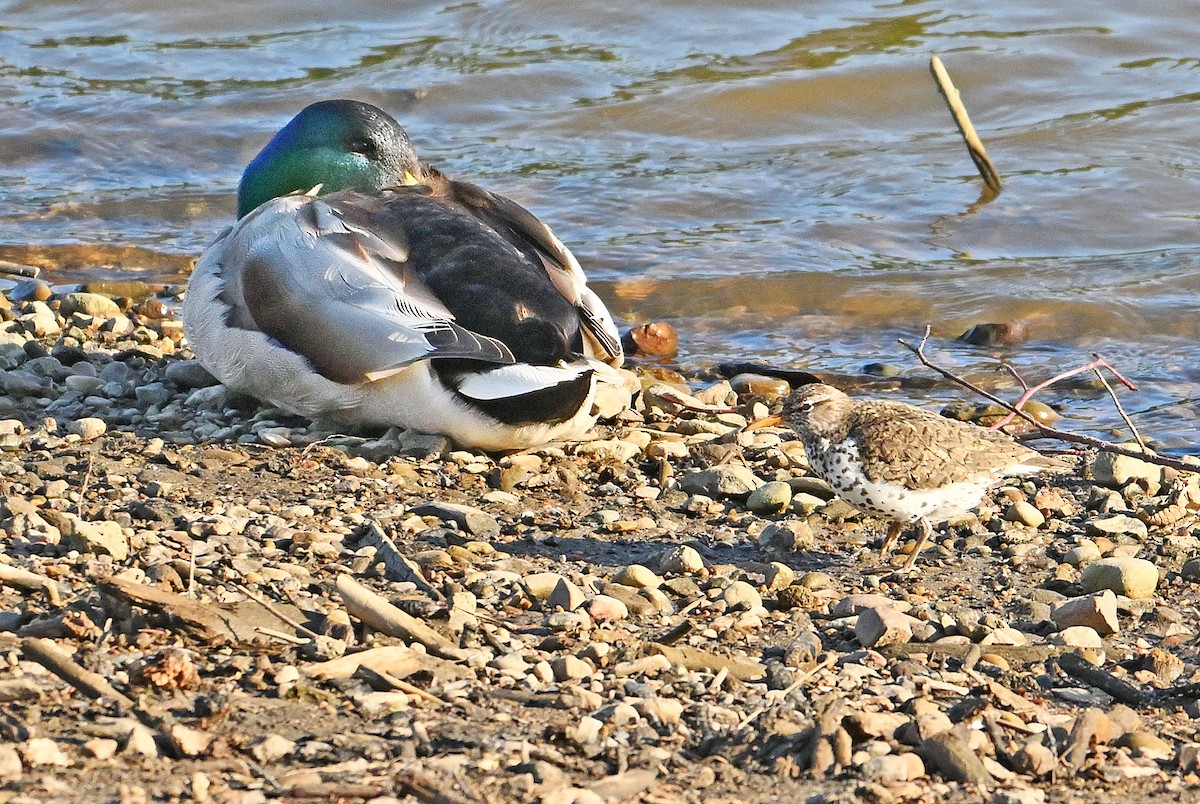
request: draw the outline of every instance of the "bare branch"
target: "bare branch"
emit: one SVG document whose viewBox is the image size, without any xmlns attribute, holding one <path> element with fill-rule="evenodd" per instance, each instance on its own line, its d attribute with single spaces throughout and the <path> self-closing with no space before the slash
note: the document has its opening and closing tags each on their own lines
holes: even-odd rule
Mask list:
<svg viewBox="0 0 1200 804">
<path fill-rule="evenodd" d="M 919 344 L 915 346 L 903 339 L 897 339 L 900 344 L 914 353 L 922 364 L 940 375 L 1007 410 L 1028 422 L 1044 437 L 1085 446 L 1102 451 L 1139 459 L 1152 464 L 1174 468 L 1183 471 L 1198 471 L 1200 467 L 1196 463 L 1112 443 L 1093 437 L 1054 428 L 1039 421 L 1021 409 L 967 380 L 935 364 L 925 355 L 924 350 L 931 328 L 927 326 L 926 331 Z M 1093 356 L 1109 370 L 1125 385 L 1136 390 L 1135 386 L 1100 358 Z M 1074 369 L 1073 374 L 1081 373 Z"/>
<path fill-rule="evenodd" d="M 987 188 L 995 197 L 1001 190 L 1001 180 L 977 133 L 961 100 L 960 93 L 954 85 L 940 59 L 936 55 L 931 57 L 930 67 L 938 88 L 949 108 L 970 155 Z"/>
</svg>

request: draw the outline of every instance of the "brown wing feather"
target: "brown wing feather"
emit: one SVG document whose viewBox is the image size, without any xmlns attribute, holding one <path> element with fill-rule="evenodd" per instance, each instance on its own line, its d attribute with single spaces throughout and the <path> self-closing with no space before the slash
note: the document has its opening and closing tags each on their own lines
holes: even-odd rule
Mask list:
<svg viewBox="0 0 1200 804">
<path fill-rule="evenodd" d="M 1005 470 L 1037 457 L 1038 453 L 1018 443 L 1004 433 L 949 419 L 930 412 L 891 402 L 878 402 L 858 406 L 849 426 L 848 434 L 858 442 L 867 477 L 875 481 L 900 477 L 910 488 L 927 489 L 947 484 L 1000 476 Z"/>
</svg>

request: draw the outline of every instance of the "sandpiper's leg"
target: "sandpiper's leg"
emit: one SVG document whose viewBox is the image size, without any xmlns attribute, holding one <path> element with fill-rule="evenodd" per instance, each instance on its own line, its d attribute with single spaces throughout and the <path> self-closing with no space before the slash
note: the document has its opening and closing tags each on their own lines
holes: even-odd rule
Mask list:
<svg viewBox="0 0 1200 804">
<path fill-rule="evenodd" d="M 890 521 L 887 533 L 883 541 L 880 552 L 881 558 L 885 559 L 893 548 L 904 528 L 905 523 L 898 521 Z"/>
<path fill-rule="evenodd" d="M 933 529 L 927 518 L 922 517 L 918 522 L 920 529 L 920 534 L 912 551 L 904 565 L 903 569 L 909 569 L 914 565 L 921 550 L 932 533 Z"/>
</svg>

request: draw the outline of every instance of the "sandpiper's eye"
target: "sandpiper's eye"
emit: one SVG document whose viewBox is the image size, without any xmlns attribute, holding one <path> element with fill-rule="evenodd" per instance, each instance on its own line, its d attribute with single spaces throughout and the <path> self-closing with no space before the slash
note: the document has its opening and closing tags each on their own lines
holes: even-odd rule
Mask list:
<svg viewBox="0 0 1200 804">
<path fill-rule="evenodd" d="M 799 410 L 803 412 L 809 412 L 813 410 L 815 406 L 815 403 L 811 401 L 805 401 L 799 405 Z"/>
</svg>

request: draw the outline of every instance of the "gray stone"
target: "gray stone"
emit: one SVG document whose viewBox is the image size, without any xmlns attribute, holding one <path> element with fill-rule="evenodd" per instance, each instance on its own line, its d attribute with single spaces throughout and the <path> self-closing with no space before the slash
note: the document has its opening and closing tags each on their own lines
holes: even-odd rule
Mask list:
<svg viewBox="0 0 1200 804">
<path fill-rule="evenodd" d="M 1099 452 L 1091 468 L 1093 477 L 1097 483 L 1112 488 L 1121 488 L 1132 480 L 1141 480 L 1153 485 L 1153 491 L 1157 491 L 1162 477 L 1162 467 L 1132 457 L 1106 452 Z"/>
<path fill-rule="evenodd" d="M 557 582 L 546 600 L 548 608 L 560 608 L 566 611 L 573 611 L 581 606 L 585 599 L 583 592 L 571 581 L 563 577 Z"/>
<path fill-rule="evenodd" d="M 938 772 L 947 779 L 973 784 L 990 784 L 991 777 L 982 761 L 969 746 L 967 742 L 954 731 L 947 731 L 935 735 L 923 741 L 918 748 L 918 752 L 922 757 L 929 768 Z"/>
<path fill-rule="evenodd" d="M 749 467 L 738 464 L 729 464 L 693 472 L 683 475 L 679 480 L 679 488 L 687 494 L 699 494 L 711 497 L 745 497 L 762 485 L 763 481 L 756 476 Z"/>
<path fill-rule="evenodd" d="M 109 298 L 95 293 L 73 292 L 64 294 L 60 298 L 60 312 L 65 318 L 79 312 L 100 319 L 112 318 L 121 314 L 120 306 Z"/>
<path fill-rule="evenodd" d="M 855 628 L 855 637 L 864 648 L 877 648 L 908 643 L 913 635 L 911 624 L 912 618 L 889 605 L 880 605 L 864 609 L 858 613 Z"/>
<path fill-rule="evenodd" d="M 139 404 L 147 407 L 154 406 L 163 406 L 173 398 L 175 392 L 162 383 L 155 382 L 140 386 L 135 388 L 135 396 Z"/>
<path fill-rule="evenodd" d="M 500 535 L 500 526 L 493 516 L 479 509 L 466 505 L 437 501 L 431 501 L 415 506 L 411 511 L 419 516 L 433 516 L 444 521 L 453 522 L 464 532 L 486 539 L 494 539 Z"/>
<path fill-rule="evenodd" d="M 747 503 L 747 508 L 756 513 L 780 514 L 787 510 L 792 501 L 792 490 L 788 483 L 780 481 L 773 481 L 765 483 L 750 493 Z"/>
<path fill-rule="evenodd" d="M 744 581 L 735 581 L 725 588 L 722 593 L 722 598 L 729 609 L 753 611 L 762 608 L 762 598 L 756 588 Z"/>
<path fill-rule="evenodd" d="M 164 373 L 166 379 L 182 389 L 195 389 L 216 385 L 218 381 L 196 360 L 178 360 L 168 364 Z"/>
<path fill-rule="evenodd" d="M 668 549 L 659 560 L 660 570 L 665 573 L 676 574 L 694 574 L 704 569 L 704 561 L 699 552 L 690 546 L 686 545 L 681 545 Z"/>
<path fill-rule="evenodd" d="M 1060 630 L 1075 626 L 1088 626 L 1103 635 L 1117 633 L 1119 629 L 1115 594 L 1106 588 L 1102 593 L 1069 599 L 1053 609 L 1051 619 Z"/>
<path fill-rule="evenodd" d="M 1081 574 L 1080 583 L 1085 592 L 1093 592 L 1106 589 L 1131 598 L 1149 598 L 1154 595 L 1160 576 L 1158 568 L 1150 561 L 1129 557 L 1114 557 L 1096 561 L 1085 568 Z"/>
<path fill-rule="evenodd" d="M 107 426 L 103 420 L 95 417 L 86 417 L 70 422 L 67 428 L 68 432 L 80 436 L 82 441 L 90 441 L 100 437 L 106 432 Z"/>
<path fill-rule="evenodd" d="M 1131 535 L 1140 540 L 1144 540 L 1148 534 L 1148 530 L 1146 524 L 1136 518 L 1122 514 L 1115 514 L 1107 516 L 1092 518 L 1085 523 L 1085 528 L 1088 535 L 1104 535 L 1109 536 L 1127 534 Z"/>
</svg>

